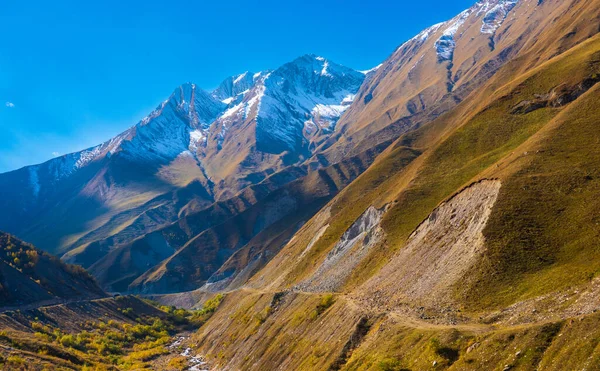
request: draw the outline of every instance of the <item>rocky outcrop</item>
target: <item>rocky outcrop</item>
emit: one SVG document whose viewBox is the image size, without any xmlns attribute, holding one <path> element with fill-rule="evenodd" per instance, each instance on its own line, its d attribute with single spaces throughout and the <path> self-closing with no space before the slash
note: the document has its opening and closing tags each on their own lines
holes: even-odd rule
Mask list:
<svg viewBox="0 0 600 371">
<path fill-rule="evenodd" d="M 323 262 L 310 278 L 296 286 L 295 289 L 300 291 L 319 292 L 331 292 L 340 289 L 356 267 L 366 256 L 371 249 L 380 241 L 383 236 L 383 231 L 380 226 L 381 219 L 386 209 L 377 209 L 371 205 L 343 235 L 334 247 L 329 253 Z"/>
<path fill-rule="evenodd" d="M 535 99 L 522 101 L 517 104 L 511 111 L 512 114 L 526 114 L 545 107 L 557 108 L 568 104 L 574 101 L 590 89 L 600 81 L 600 77 L 597 73 L 585 79 L 580 83 L 573 86 L 561 85 L 553 89 L 548 94 L 536 94 Z"/>
<path fill-rule="evenodd" d="M 485 248 L 485 240 L 483 232 L 499 193 L 501 185 L 499 180 L 483 180 L 468 187 L 436 208 L 429 216 L 411 235 L 406 244 L 391 261 L 379 274 L 366 283 L 364 293 L 375 293 L 389 302 L 431 305 L 447 297 L 451 287 L 462 279 L 464 275 L 481 257 Z"/>
</svg>

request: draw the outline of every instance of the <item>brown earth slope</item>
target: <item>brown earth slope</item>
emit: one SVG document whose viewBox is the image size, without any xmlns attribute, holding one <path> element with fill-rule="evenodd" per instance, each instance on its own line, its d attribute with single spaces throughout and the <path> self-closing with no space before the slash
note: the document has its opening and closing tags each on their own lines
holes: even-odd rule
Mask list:
<svg viewBox="0 0 600 371">
<path fill-rule="evenodd" d="M 547 30 L 516 55 L 489 80 L 450 112 L 399 137 L 369 168 L 300 229 L 284 248 L 240 290 L 230 293 L 216 315 L 196 334 L 197 349 L 211 358 L 213 365 L 227 369 L 420 370 L 597 369 L 599 365 L 597 334 L 599 246 L 599 133 L 600 36 L 589 36 L 598 32 L 599 1 L 518 2 L 548 16 L 540 26 Z M 418 157 L 404 162 L 405 151 L 417 151 Z"/>
</svg>

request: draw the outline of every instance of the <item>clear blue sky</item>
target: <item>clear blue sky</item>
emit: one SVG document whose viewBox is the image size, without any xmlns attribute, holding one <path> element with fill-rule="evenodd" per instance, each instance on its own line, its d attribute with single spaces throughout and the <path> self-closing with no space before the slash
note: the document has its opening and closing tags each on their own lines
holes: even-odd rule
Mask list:
<svg viewBox="0 0 600 371">
<path fill-rule="evenodd" d="M 0 31 L 3 37 L 0 50 L 0 173 L 98 144 L 133 125 L 169 95 L 181 83 L 191 81 L 206 89 L 215 88 L 224 77 L 249 70 L 256 71 L 274 68 L 303 54 L 315 53 L 355 69 L 368 69 L 382 62 L 397 46 L 429 25 L 448 19 L 473 4 L 476 0 L 383 1 L 271 0 L 267 1 L 219 0 L 140 1 L 136 0 L 71 1 L 67 0 L 42 1 L 0 0 Z"/>
</svg>

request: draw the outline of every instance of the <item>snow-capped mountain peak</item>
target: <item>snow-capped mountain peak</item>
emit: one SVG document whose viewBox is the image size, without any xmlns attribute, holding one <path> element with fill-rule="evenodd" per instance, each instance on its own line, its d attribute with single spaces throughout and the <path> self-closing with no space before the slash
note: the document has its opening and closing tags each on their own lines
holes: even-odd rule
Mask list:
<svg viewBox="0 0 600 371">
<path fill-rule="evenodd" d="M 346 110 L 349 100 L 358 90 L 365 78 L 365 74 L 335 63 L 321 56 L 307 54 L 273 71 L 268 77 L 261 81 L 260 91 L 255 94 L 257 105 L 257 142 L 260 149 L 266 152 L 277 153 L 284 151 L 300 152 L 306 142 L 303 131 L 310 135 L 315 133 L 317 126 L 331 132 L 342 113 Z"/>
<path fill-rule="evenodd" d="M 221 147 L 227 138 L 227 133 L 239 127 L 245 122 L 254 122 L 257 147 L 261 152 L 280 153 L 284 151 L 303 151 L 309 138 L 317 132 L 331 132 L 339 118 L 352 102 L 367 73 L 362 73 L 335 63 L 323 57 L 310 54 L 298 58 L 273 71 L 259 72 L 247 72 L 226 78 L 216 90 L 208 92 L 189 82 L 177 87 L 167 99 L 159 104 L 157 108 L 132 127 L 116 137 L 102 144 L 79 152 L 58 157 L 44 164 L 30 167 L 27 171 L 32 195 L 39 197 L 47 185 L 43 182 L 48 179 L 58 182 L 91 164 L 114 156 L 137 166 L 165 166 L 183 154 L 193 154 L 200 163 L 205 160 L 208 143 L 214 141 Z"/>
</svg>

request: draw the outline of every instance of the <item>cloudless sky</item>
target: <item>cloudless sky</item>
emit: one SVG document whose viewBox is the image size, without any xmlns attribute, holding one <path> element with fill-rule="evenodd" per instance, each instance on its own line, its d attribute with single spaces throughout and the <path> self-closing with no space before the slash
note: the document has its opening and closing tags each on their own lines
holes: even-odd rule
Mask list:
<svg viewBox="0 0 600 371">
<path fill-rule="evenodd" d="M 306 53 L 315 53 L 352 68 L 368 69 L 382 62 L 397 46 L 432 24 L 447 20 L 473 4 L 475 0 L 382 1 L 352 0 L 245 0 L 178 0 L 174 1 L 134 0 L 85 1 L 81 0 L 0 0 L 0 173 L 41 162 L 58 155 L 76 151 L 98 144 L 127 129 L 152 110 L 183 82 L 191 81 L 206 89 L 215 88 L 225 77 L 249 70 L 254 72 L 275 68 Z"/>
</svg>

